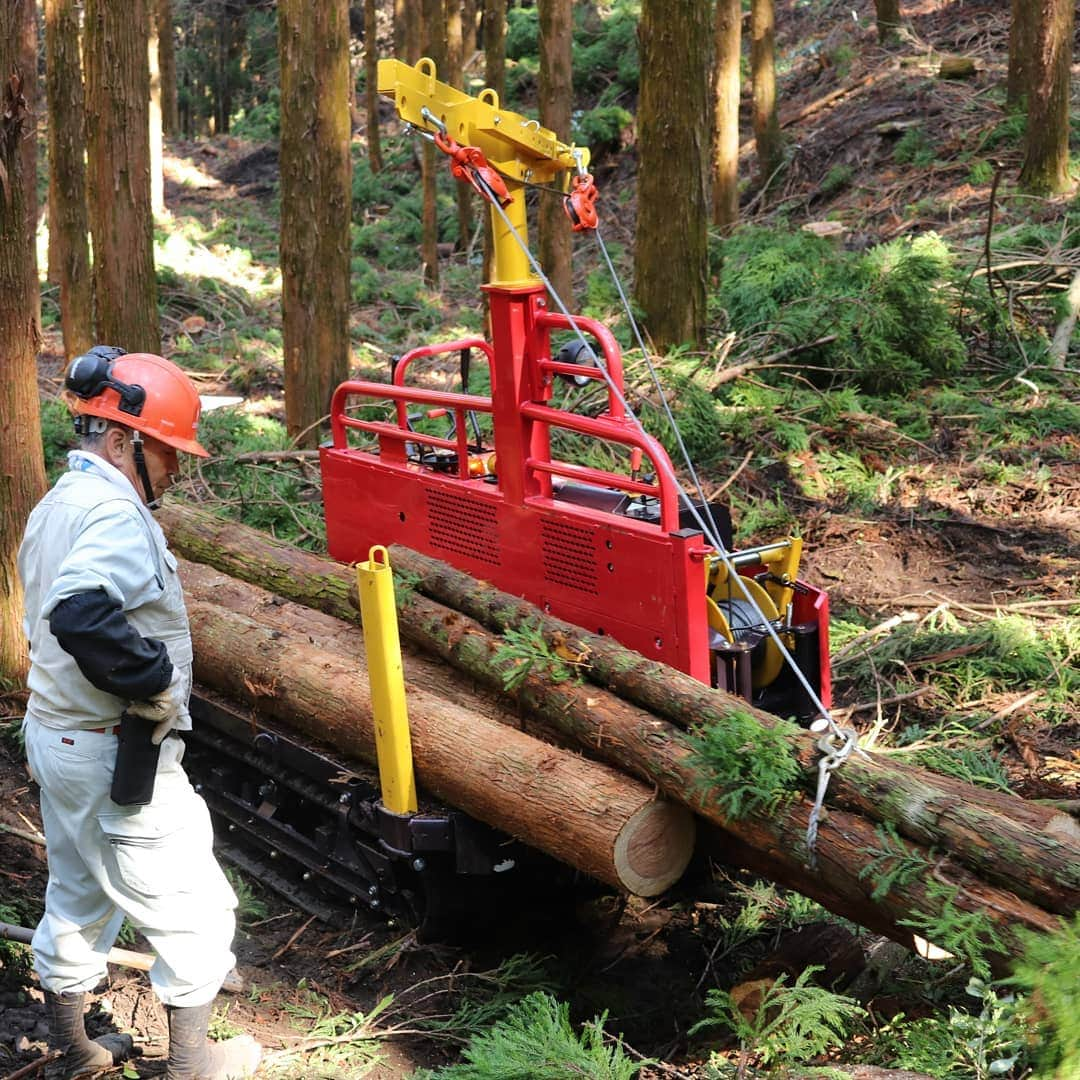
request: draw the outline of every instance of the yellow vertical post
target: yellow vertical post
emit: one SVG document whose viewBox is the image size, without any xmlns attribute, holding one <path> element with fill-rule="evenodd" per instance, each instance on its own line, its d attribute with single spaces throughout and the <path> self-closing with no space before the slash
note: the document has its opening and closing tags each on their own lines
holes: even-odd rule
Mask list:
<svg viewBox="0 0 1080 1080">
<path fill-rule="evenodd" d="M 527 221 L 524 189 L 518 184 L 508 183 L 507 187 L 511 198 L 510 204 L 504 208 L 505 220 L 495 207 L 488 207 L 492 223 L 494 256 L 490 284 L 506 287 L 535 285 L 538 279 L 533 274 L 523 245 L 527 245 Z"/>
<path fill-rule="evenodd" d="M 370 548 L 368 561 L 357 565 L 358 589 L 370 681 L 378 765 L 383 805 L 393 814 L 415 813 L 417 805 L 410 738 L 392 572 L 386 547 L 379 545 Z"/>
</svg>

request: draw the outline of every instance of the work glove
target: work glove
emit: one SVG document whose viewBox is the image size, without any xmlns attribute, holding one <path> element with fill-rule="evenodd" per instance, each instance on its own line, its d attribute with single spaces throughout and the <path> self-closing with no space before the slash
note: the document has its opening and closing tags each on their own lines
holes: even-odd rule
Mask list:
<svg viewBox="0 0 1080 1080">
<path fill-rule="evenodd" d="M 151 740 L 154 745 L 160 745 L 168 733 L 177 726 L 186 708 L 186 702 L 183 690 L 183 676 L 180 668 L 174 665 L 168 686 L 151 697 L 145 700 L 131 702 L 126 709 L 128 713 L 146 720 L 154 725 Z"/>
</svg>

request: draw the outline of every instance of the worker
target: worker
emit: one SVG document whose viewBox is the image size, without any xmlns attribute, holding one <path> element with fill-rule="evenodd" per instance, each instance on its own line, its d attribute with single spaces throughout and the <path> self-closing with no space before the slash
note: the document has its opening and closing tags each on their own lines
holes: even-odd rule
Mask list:
<svg viewBox="0 0 1080 1080">
<path fill-rule="evenodd" d="M 66 375 L 80 445 L 69 454 L 69 468 L 31 513 L 17 562 L 27 601 L 25 626 L 30 647 L 29 697 L 23 730 L 30 769 L 38 784 L 49 866 L 44 914 L 33 936 L 34 965 L 45 994 L 52 1048 L 62 1052 L 63 1077 L 94 1075 L 131 1053 L 131 1037 L 114 1035 L 90 1041 L 83 1020 L 84 997 L 106 976 L 106 957 L 126 916 L 156 953 L 149 980 L 167 1010 L 169 1034 L 168 1080 L 216 1080 L 253 1074 L 262 1049 L 249 1035 L 214 1044 L 205 1037 L 214 999 L 233 964 L 236 897 L 213 854 L 211 823 L 205 801 L 194 791 L 181 765 L 185 744 L 177 733 L 192 727 L 187 705 L 192 675 L 192 645 L 176 562 L 151 511 L 177 475 L 179 452 L 207 457 L 196 436 L 201 400 L 186 373 L 163 357 L 97 345 L 71 362 Z M 120 745 L 133 747 L 135 765 L 127 768 Z"/>
</svg>

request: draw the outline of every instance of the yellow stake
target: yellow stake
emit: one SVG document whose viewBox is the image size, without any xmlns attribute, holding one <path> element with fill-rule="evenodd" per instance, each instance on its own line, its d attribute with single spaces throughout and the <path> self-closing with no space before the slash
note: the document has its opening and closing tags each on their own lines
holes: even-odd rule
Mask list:
<svg viewBox="0 0 1080 1080">
<path fill-rule="evenodd" d="M 377 755 L 383 804 L 391 813 L 402 814 L 416 812 L 417 803 L 394 592 L 393 577 L 386 546 L 377 545 L 370 548 L 368 561 L 357 565 L 357 578 L 370 682 Z"/>
</svg>

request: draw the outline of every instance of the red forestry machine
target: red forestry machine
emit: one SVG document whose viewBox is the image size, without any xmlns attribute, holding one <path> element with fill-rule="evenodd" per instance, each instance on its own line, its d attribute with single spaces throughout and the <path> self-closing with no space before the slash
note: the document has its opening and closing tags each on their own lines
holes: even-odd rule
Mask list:
<svg viewBox="0 0 1080 1080">
<path fill-rule="evenodd" d="M 395 361 L 390 382 L 349 381 L 338 387 L 331 406 L 332 442 L 320 451 L 329 553 L 344 562 L 362 562 L 374 545 L 403 544 L 534 603 L 539 608 L 773 711 L 809 723 L 830 705 L 827 595 L 797 579 L 802 540 L 795 537 L 734 551 L 728 509 L 685 494 L 664 446 L 644 430 L 627 401 L 620 347 L 611 331 L 593 319 L 571 315 L 527 249 L 525 196 L 529 186 L 558 186 L 575 232 L 593 232 L 603 253 L 586 150 L 564 144 L 536 122 L 502 108 L 493 90 L 471 97 L 437 80 L 433 63 L 425 58 L 413 67 L 391 59 L 379 63 L 379 90 L 393 98 L 399 117 L 448 156 L 454 177 L 471 184 L 491 210 L 495 259 L 487 292 L 492 340 L 474 336 L 413 349 Z M 331 891 L 356 903 L 442 911 L 448 878 L 496 872 L 507 863 L 504 837 L 445 807 L 402 819 L 381 807 L 377 785 L 342 793 L 326 785 L 340 766 L 268 729 L 254 734 L 218 704 L 199 702 L 215 758 L 204 788 L 230 831 L 247 841 L 229 854 L 299 903 L 326 915 Z M 603 407 L 589 416 L 554 404 L 559 381 L 599 390 Z M 429 357 L 459 368 L 460 391 L 435 390 L 416 383 Z M 577 460 L 604 460 L 608 467 L 591 467 L 557 457 L 557 448 L 571 443 Z"/>
</svg>

